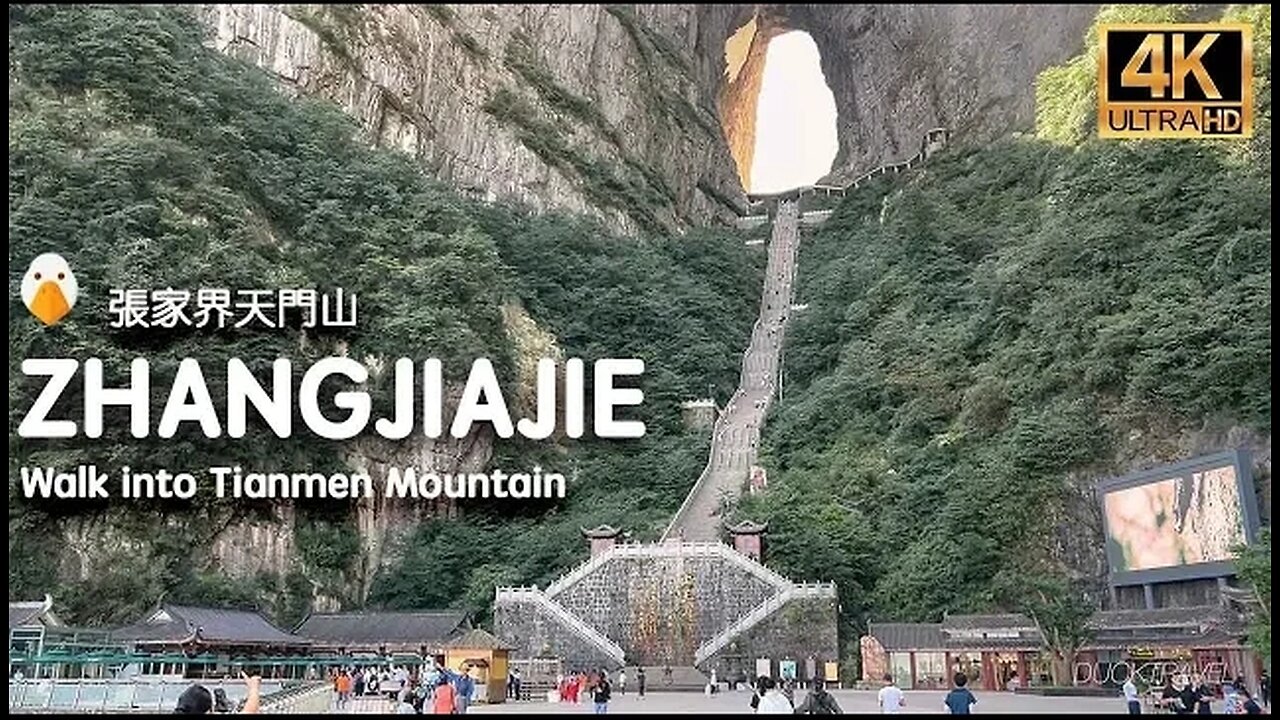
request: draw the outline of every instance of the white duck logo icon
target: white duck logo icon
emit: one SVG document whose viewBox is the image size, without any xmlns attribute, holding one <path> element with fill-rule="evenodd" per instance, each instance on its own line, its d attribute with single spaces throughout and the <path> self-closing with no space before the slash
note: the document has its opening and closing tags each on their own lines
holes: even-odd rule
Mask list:
<svg viewBox="0 0 1280 720">
<path fill-rule="evenodd" d="M 35 258 L 23 277 L 21 284 L 21 294 L 23 302 L 32 314 L 47 326 L 54 325 L 66 316 L 75 305 L 78 294 L 78 283 L 67 262 L 61 255 L 54 253 L 45 253 Z"/>
</svg>

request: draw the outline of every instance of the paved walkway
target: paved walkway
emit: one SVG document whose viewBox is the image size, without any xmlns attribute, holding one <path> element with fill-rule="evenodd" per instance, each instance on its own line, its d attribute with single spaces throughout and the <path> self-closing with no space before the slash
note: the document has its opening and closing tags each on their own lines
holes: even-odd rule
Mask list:
<svg viewBox="0 0 1280 720">
<path fill-rule="evenodd" d="M 609 708 L 610 714 L 632 714 L 641 713 L 674 714 L 750 713 L 750 693 L 745 691 L 723 693 L 710 697 L 695 693 L 651 693 L 641 700 L 632 693 L 621 697 L 616 692 Z M 1071 713 L 1094 714 L 1123 713 L 1125 708 L 1122 700 L 1117 698 L 1094 698 L 1047 697 L 978 691 L 975 712 L 986 714 L 1050 714 Z M 590 714 L 592 706 L 583 702 L 576 705 L 533 702 L 508 704 L 472 707 L 472 712 L 482 714 L 525 714 L 544 713 L 567 714 Z M 872 691 L 837 690 L 832 692 L 846 713 L 878 713 L 876 693 Z M 943 714 L 942 700 L 945 693 L 934 691 L 907 691 L 904 714 Z M 804 695 L 803 691 L 797 693 L 797 701 L 802 703 Z"/>
<path fill-rule="evenodd" d="M 759 316 L 748 347 L 744 353 L 739 387 L 716 425 L 710 456 L 710 469 L 700 480 L 671 526 L 668 537 L 682 537 L 687 541 L 714 541 L 719 539 L 720 522 L 716 515 L 726 500 L 736 499 L 756 459 L 761 428 L 773 397 L 786 321 L 792 300 L 799 232 L 799 214 L 796 202 L 784 201 L 779 204 L 773 227 Z"/>
</svg>

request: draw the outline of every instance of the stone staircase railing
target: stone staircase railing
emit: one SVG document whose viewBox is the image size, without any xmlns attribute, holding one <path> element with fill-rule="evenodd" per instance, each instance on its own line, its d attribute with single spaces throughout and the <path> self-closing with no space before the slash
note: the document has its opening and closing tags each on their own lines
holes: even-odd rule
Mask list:
<svg viewBox="0 0 1280 720">
<path fill-rule="evenodd" d="M 496 589 L 495 602 L 532 602 L 546 611 L 575 633 L 595 646 L 621 666 L 625 663 L 625 653 L 621 646 L 586 623 L 536 587 L 500 587 Z"/>
<path fill-rule="evenodd" d="M 696 491 L 704 484 L 706 479 L 713 471 L 722 429 L 727 417 L 728 413 L 720 412 L 712 428 L 712 439 L 707 462 L 692 488 L 660 537 L 660 542 L 667 542 L 683 519 L 696 497 Z M 746 367 L 747 357 L 750 352 L 750 344 L 742 353 L 740 381 L 725 407 L 730 407 L 740 400 L 745 391 Z M 750 337 L 754 337 L 760 326 L 760 320 L 757 316 Z"/>
<path fill-rule="evenodd" d="M 289 688 L 261 697 L 260 714 L 313 714 L 326 713 L 330 710 L 333 699 L 332 686 L 326 682 L 317 682 Z"/>
<path fill-rule="evenodd" d="M 714 427 L 711 448 L 706 465 L 662 535 L 661 540 L 665 541 L 673 538 L 677 530 L 687 527 L 690 513 L 699 508 L 700 497 L 715 471 L 715 462 L 722 449 L 722 432 L 732 413 L 725 412 L 718 417 Z M 765 298 L 761 299 L 760 315 L 754 324 L 747 348 L 742 352 L 738 385 L 727 407 L 732 407 L 752 389 L 751 374 L 759 370 L 749 364 L 752 351 L 757 345 L 757 339 L 764 334 Z M 763 292 L 767 293 L 774 273 L 780 270 L 786 271 L 787 305 L 791 300 L 795 275 L 795 236 L 790 242 L 784 241 L 779 245 L 780 252 L 776 254 L 771 246 Z M 774 226 L 774 242 L 787 233 L 798 233 L 799 208 L 788 202 L 785 209 L 789 223 Z M 775 351 L 766 369 L 773 377 L 766 383 L 768 390 L 760 411 L 761 420 L 771 404 L 776 391 L 778 359 Z M 758 424 L 753 427 L 756 441 L 761 428 Z M 785 321 L 779 329 L 779 342 L 785 330 Z M 734 472 L 732 467 L 725 472 Z"/>
<path fill-rule="evenodd" d="M 765 208 L 768 201 L 782 199 L 797 199 L 813 195 L 819 195 L 843 197 L 848 190 L 855 189 L 877 177 L 888 174 L 895 174 L 916 167 L 949 141 L 950 133 L 946 128 L 934 128 L 925 132 L 919 152 L 901 162 L 885 164 L 863 173 L 844 185 L 818 185 L 804 186 L 781 192 L 765 195 L 748 195 L 748 214 L 739 217 L 739 225 L 749 227 L 760 222 L 767 222 L 768 214 L 754 212 Z"/>
<path fill-rule="evenodd" d="M 792 582 L 780 574 L 723 543 L 717 542 L 683 542 L 652 545 L 618 545 L 610 551 L 622 557 L 671 557 L 695 555 L 718 556 L 754 575 L 779 590 L 794 586 Z"/>
<path fill-rule="evenodd" d="M 792 601 L 800 598 L 835 597 L 835 586 L 829 583 L 797 584 L 788 583 L 789 587 L 773 595 L 729 626 L 724 630 L 701 645 L 695 653 L 695 666 L 700 666 L 733 641 L 761 623 Z"/>
<path fill-rule="evenodd" d="M 773 570 L 736 550 L 722 544 L 716 544 L 719 554 L 727 559 L 732 563 L 763 580 L 779 590 L 786 590 L 794 585 L 789 579 Z"/>
<path fill-rule="evenodd" d="M 580 580 L 586 577 L 599 567 L 606 563 L 612 556 L 612 548 L 608 551 L 594 555 L 568 572 L 560 576 L 546 587 L 545 594 L 548 598 L 554 598 Z"/>
<path fill-rule="evenodd" d="M 753 575 L 780 591 L 792 587 L 793 583 L 784 576 L 747 556 L 720 542 L 668 542 L 659 544 L 626 543 L 616 545 L 584 562 L 549 585 L 541 594 L 552 600 L 597 569 L 614 558 L 639 557 L 662 557 L 717 556 Z"/>
</svg>

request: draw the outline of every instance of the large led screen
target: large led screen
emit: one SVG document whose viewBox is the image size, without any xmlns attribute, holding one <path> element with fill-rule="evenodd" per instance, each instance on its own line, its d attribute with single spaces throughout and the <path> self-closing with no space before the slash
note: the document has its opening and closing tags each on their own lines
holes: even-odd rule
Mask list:
<svg viewBox="0 0 1280 720">
<path fill-rule="evenodd" d="M 1113 578 L 1160 571 L 1166 577 L 1206 575 L 1202 572 L 1182 573 L 1181 569 L 1231 562 L 1234 548 L 1249 541 L 1255 516 L 1250 484 L 1242 477 L 1245 467 L 1234 452 L 1149 471 L 1103 484 L 1101 497 L 1108 559 Z"/>
</svg>

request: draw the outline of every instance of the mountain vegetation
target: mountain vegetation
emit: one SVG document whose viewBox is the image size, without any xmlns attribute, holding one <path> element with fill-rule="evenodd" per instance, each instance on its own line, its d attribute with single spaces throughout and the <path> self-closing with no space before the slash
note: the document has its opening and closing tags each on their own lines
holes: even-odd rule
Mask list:
<svg viewBox="0 0 1280 720">
<path fill-rule="evenodd" d="M 240 463 L 332 470 L 346 466 L 341 446 L 300 435 L 280 441 L 260 426 L 237 442 L 186 431 L 172 440 L 135 439 L 109 414 L 105 437 L 47 441 L 17 439 L 15 429 L 41 386 L 21 374 L 22 357 L 102 357 L 110 383 L 121 383 L 130 358 L 151 359 L 155 393 L 180 359 L 198 356 L 209 371 L 234 356 L 263 375 L 275 357 L 295 358 L 295 366 L 341 351 L 355 357 L 439 357 L 457 380 L 474 357 L 491 357 L 508 384 L 517 376 L 521 351 L 507 318 L 513 306 L 530 317 L 565 358 L 643 357 L 643 441 L 496 442 L 491 467 L 553 467 L 571 478 L 569 499 L 515 509 L 494 503 L 467 503 L 454 518 L 429 519 L 376 571 L 366 603 L 388 607 L 461 607 L 485 616 L 496 585 L 545 583 L 586 556 L 579 529 L 609 522 L 651 540 L 678 505 L 706 461 L 706 431 L 690 431 L 681 423 L 680 402 L 708 395 L 724 401 L 736 384 L 738 360 L 756 316 L 765 255 L 725 229 L 619 238 L 592 219 L 478 202 L 441 185 L 401 153 L 368 148 L 356 126 L 331 104 L 285 96 L 266 75 L 202 46 L 199 24 L 186 10 L 156 6 L 13 6 L 10 10 L 9 261 L 11 299 L 31 258 L 43 252 L 61 252 L 78 269 L 81 297 L 74 313 L 46 330 L 20 304 L 10 303 L 9 598 L 54 596 L 65 616 L 82 625 L 130 621 L 162 595 L 187 602 L 261 606 L 284 624 L 300 618 L 317 594 L 351 604 L 361 543 L 348 503 L 299 503 L 292 520 L 298 552 L 285 570 L 231 576 L 209 559 L 207 548 L 222 527 L 246 517 L 278 518 L 272 505 L 200 498 L 194 501 L 39 502 L 21 497 L 17 469 L 23 465 L 199 468 L 234 458 Z M 848 641 L 868 620 L 938 620 L 944 612 L 1024 610 L 1058 639 L 1051 651 L 1066 656 L 1080 642 L 1082 610 L 1096 599 L 1104 574 L 1092 481 L 1128 470 L 1133 461 L 1177 454 L 1177 437 L 1206 428 L 1233 428 L 1269 438 L 1271 423 L 1270 13 L 1252 7 L 1227 10 L 1255 27 L 1257 135 L 1251 142 L 1103 142 L 1090 136 L 1088 59 L 1070 61 L 1042 76 L 1038 135 L 948 151 L 919 170 L 851 192 L 821 229 L 805 234 L 799 262 L 799 300 L 785 348 L 784 394 L 765 425 L 761 463 L 769 469 L 769 492 L 745 498 L 732 513 L 770 524 L 769 563 L 798 580 L 832 580 L 840 585 L 843 630 Z M 360 321 L 354 329 L 109 328 L 108 291 L 113 288 L 345 288 L 359 295 Z M 1245 578 L 1266 601 L 1268 616 L 1253 632 L 1269 658 L 1269 534 L 1266 555 L 1244 552 Z M 385 384 L 373 383 L 375 402 L 386 402 Z M 225 379 L 208 372 L 214 398 Z"/>
<path fill-rule="evenodd" d="M 761 446 L 771 492 L 743 500 L 737 516 L 770 523 L 770 554 L 781 570 L 797 577 L 838 582 L 848 638 L 867 620 L 937 621 L 945 613 L 1016 610 L 1065 619 L 1055 630 L 1072 645 L 1079 626 L 1063 598 L 1085 607 L 1095 604 L 1106 578 L 1099 522 L 1092 482 L 1131 470 L 1130 462 L 1180 459 L 1179 435 L 1214 428 L 1239 428 L 1268 439 L 1271 428 L 1271 179 L 1268 118 L 1252 141 L 1102 141 L 1081 136 L 1007 139 L 986 148 L 948 151 L 912 175 L 871 184 L 853 193 L 801 247 L 798 301 L 807 305 L 788 328 L 783 399 L 770 416 Z M 1269 41 L 1257 49 L 1263 89 L 1270 86 Z M 1255 34 L 1269 38 L 1270 11 L 1254 17 Z M 1269 118 L 1269 90 L 1258 116 Z M 1057 588 L 1046 593 L 1009 592 L 1042 587 Z"/>
<path fill-rule="evenodd" d="M 298 372 L 321 356 L 441 358 L 448 378 L 459 379 L 476 356 L 492 358 L 506 384 L 514 385 L 518 351 L 504 320 L 504 308 L 522 305 L 567 358 L 642 357 L 646 401 L 636 415 L 650 430 L 641 442 L 498 443 L 493 467 L 551 467 L 571 475 L 570 499 L 560 506 L 463 508 L 462 519 L 427 523 L 375 581 L 372 601 L 397 606 L 487 608 L 494 583 L 546 581 L 583 552 L 579 526 L 610 522 L 644 530 L 676 510 L 685 487 L 705 463 L 706 433 L 685 431 L 678 404 L 692 397 L 729 396 L 736 381 L 738 355 L 753 322 L 764 257 L 730 232 L 701 231 L 678 237 L 617 237 L 587 218 L 531 214 L 516 206 L 475 202 L 433 181 L 406 155 L 367 147 L 353 122 L 329 103 L 286 97 L 266 74 L 202 46 L 201 26 L 187 9 L 136 6 L 19 6 L 10 9 L 9 260 L 12 297 L 31 257 L 59 251 L 79 273 L 80 301 L 65 322 L 46 330 L 17 303 L 10 303 L 10 597 L 38 597 L 50 590 L 72 621 L 84 623 L 129 621 L 163 594 L 173 600 L 261 606 L 286 623 L 306 612 L 314 592 L 358 604 L 351 587 L 361 547 L 349 504 L 302 502 L 293 521 L 298 556 L 287 571 L 230 576 L 202 552 L 223 527 L 245 517 L 276 519 L 270 504 L 212 499 L 89 502 L 24 499 L 15 478 L 23 465 L 200 469 L 216 464 L 337 471 L 346 468 L 340 445 L 302 434 L 280 441 L 260 423 L 241 440 L 209 439 L 189 425 L 172 440 L 132 438 L 121 415 L 108 415 L 103 439 L 20 440 L 14 431 L 42 385 L 19 370 L 22 357 L 98 357 L 104 361 L 108 386 L 127 381 L 128 362 L 139 354 L 151 360 L 153 407 L 160 406 L 180 358 L 200 358 L 214 398 L 226 392 L 219 368 L 235 356 L 264 378 L 276 357 L 291 357 Z M 293 317 L 284 329 L 110 328 L 109 289 L 164 288 L 342 288 L 358 296 L 359 323 L 353 328 L 305 328 Z M 389 382 L 371 382 L 375 407 L 388 407 Z M 58 412 L 84 402 L 76 382 Z M 73 547 L 76 537 L 99 539 L 95 547 Z"/>
</svg>

